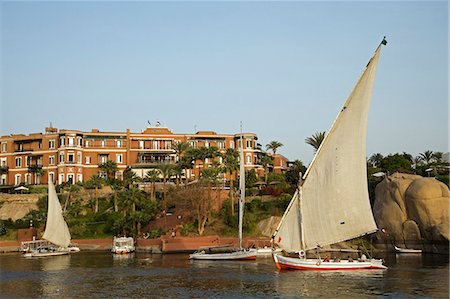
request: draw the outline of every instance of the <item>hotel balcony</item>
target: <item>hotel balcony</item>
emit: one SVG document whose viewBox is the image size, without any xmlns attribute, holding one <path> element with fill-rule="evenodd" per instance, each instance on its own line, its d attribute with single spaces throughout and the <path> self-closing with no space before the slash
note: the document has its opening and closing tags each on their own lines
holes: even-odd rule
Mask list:
<svg viewBox="0 0 450 299">
<path fill-rule="evenodd" d="M 42 164 L 32 164 L 34 165 L 29 165 L 28 168 L 29 172 L 34 173 L 38 172 L 38 171 L 42 170 L 42 166 L 43 168 Z"/>
<path fill-rule="evenodd" d="M 9 167 L 5 165 L 6 166 L 0 166 L 0 174 L 4 174 L 9 172 Z"/>
<path fill-rule="evenodd" d="M 146 168 L 147 167 L 152 168 L 164 163 L 172 164 L 176 164 L 175 157 L 165 154 L 156 154 L 140 153 L 137 159 L 135 164 L 132 166 L 137 167 L 142 167 Z"/>
</svg>

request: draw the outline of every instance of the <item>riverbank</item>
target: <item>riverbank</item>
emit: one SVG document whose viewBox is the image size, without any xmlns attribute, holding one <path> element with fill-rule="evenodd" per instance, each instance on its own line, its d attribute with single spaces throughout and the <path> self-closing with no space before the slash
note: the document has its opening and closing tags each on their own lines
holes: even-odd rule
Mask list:
<svg viewBox="0 0 450 299">
<path fill-rule="evenodd" d="M 176 253 L 193 252 L 202 247 L 214 246 L 230 244 L 234 246 L 238 246 L 238 238 L 220 237 L 215 235 L 213 236 L 185 237 L 164 237 L 153 239 L 136 239 L 136 251 L 140 252 L 157 253 Z M 103 239 L 76 239 L 72 240 L 72 243 L 77 245 L 82 251 L 111 251 L 113 238 L 105 238 Z M 253 246 L 261 248 L 265 246 L 270 246 L 270 240 L 266 238 L 265 239 L 257 238 L 244 238 L 243 243 L 244 248 Z M 0 241 L 0 253 L 13 252 L 18 252 L 20 247 L 21 242 L 17 241 Z"/>
</svg>

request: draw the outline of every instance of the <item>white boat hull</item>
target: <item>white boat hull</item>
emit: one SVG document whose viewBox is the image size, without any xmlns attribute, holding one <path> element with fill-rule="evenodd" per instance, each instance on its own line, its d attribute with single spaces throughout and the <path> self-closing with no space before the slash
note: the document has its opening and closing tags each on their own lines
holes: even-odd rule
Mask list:
<svg viewBox="0 0 450 299">
<path fill-rule="evenodd" d="M 197 252 L 192 254 L 190 254 L 189 259 L 202 260 L 252 260 L 256 259 L 257 254 L 257 250 L 255 249 L 250 249 L 246 250 L 240 250 L 231 252 L 217 253 L 207 253 L 204 251 Z"/>
<path fill-rule="evenodd" d="M 400 248 L 394 245 L 395 251 L 397 253 L 404 253 L 421 254 L 422 252 L 422 250 L 418 249 L 414 249 Z"/>
<path fill-rule="evenodd" d="M 282 250 L 278 248 L 276 249 L 274 249 L 269 247 L 266 247 L 262 248 L 258 248 L 257 251 L 257 255 L 260 256 L 267 256 L 271 255 L 275 253 L 281 253 Z"/>
<path fill-rule="evenodd" d="M 54 256 L 67 255 L 71 253 L 68 251 L 55 251 L 53 252 L 25 252 L 23 256 L 27 258 L 36 257 L 45 257 Z"/>
<path fill-rule="evenodd" d="M 387 267 L 382 264 L 382 260 L 371 259 L 364 261 L 353 261 L 343 260 L 335 262 L 333 261 L 325 262 L 318 259 L 305 259 L 282 256 L 283 255 L 274 254 L 273 256 L 276 265 L 278 269 L 311 270 L 349 270 L 372 269 L 387 269 Z"/>
</svg>

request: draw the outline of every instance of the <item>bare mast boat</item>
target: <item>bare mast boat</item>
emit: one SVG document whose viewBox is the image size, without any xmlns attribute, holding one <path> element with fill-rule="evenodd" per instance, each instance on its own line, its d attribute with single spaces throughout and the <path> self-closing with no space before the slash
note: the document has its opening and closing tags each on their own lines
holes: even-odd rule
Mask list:
<svg viewBox="0 0 450 299">
<path fill-rule="evenodd" d="M 386 269 L 381 260 L 376 259 L 342 260 L 337 261 L 322 260 L 318 253 L 321 247 L 352 239 L 375 232 L 377 228 L 372 212 L 368 195 L 366 165 L 366 138 L 369 109 L 377 65 L 382 45 L 386 44 L 387 40 L 383 39 L 365 69 L 316 153 L 299 186 L 286 210 L 278 227 L 273 236 L 273 241 L 276 246 L 291 254 L 287 255 L 279 254 L 274 254 L 275 265 L 280 269 L 326 270 L 375 269 Z M 317 258 L 306 258 L 306 251 L 316 250 Z"/>
<path fill-rule="evenodd" d="M 243 233 L 243 218 L 245 202 L 245 175 L 244 158 L 243 149 L 244 145 L 243 140 L 242 127 L 241 130 L 241 135 L 240 139 L 241 143 L 240 150 L 240 170 L 239 189 L 240 193 L 239 204 L 239 248 L 232 248 L 228 246 L 222 246 L 211 248 L 206 248 L 194 253 L 189 256 L 190 259 L 207 260 L 247 260 L 256 259 L 257 253 L 257 249 L 253 248 L 244 248 L 242 243 Z"/>
<path fill-rule="evenodd" d="M 43 240 L 39 240 L 26 242 L 22 242 L 21 247 L 25 257 L 40 257 L 62 255 L 80 251 L 78 247 L 70 246 L 71 236 L 67 224 L 64 219 L 62 209 L 56 192 L 55 187 L 51 181 L 48 182 L 48 206 L 46 226 L 44 231 Z"/>
</svg>

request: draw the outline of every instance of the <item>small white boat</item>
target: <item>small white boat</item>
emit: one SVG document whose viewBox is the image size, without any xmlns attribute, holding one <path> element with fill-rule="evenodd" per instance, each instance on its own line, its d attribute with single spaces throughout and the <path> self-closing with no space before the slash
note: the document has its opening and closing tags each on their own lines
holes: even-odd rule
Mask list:
<svg viewBox="0 0 450 299">
<path fill-rule="evenodd" d="M 114 237 L 111 252 L 115 253 L 116 254 L 126 254 L 131 253 L 135 251 L 134 240 L 132 237 Z"/>
<path fill-rule="evenodd" d="M 420 249 L 413 249 L 403 248 L 397 247 L 395 244 L 394 246 L 395 252 L 398 253 L 410 253 L 417 254 L 422 253 L 422 250 Z"/>
<path fill-rule="evenodd" d="M 374 219 L 369 199 L 367 183 L 366 142 L 368 115 L 377 65 L 382 45 L 387 44 L 384 38 L 373 55 L 351 93 L 319 147 L 305 174 L 300 180 L 298 187 L 281 220 L 272 238 L 275 246 L 283 249 L 283 254 L 273 254 L 274 261 L 278 269 L 325 270 L 386 269 L 381 259 L 369 259 L 362 257 L 358 260 L 337 260 L 321 259 L 319 252 L 322 247 L 353 239 L 377 231 L 377 226 Z M 306 251 L 316 251 L 317 256 L 313 258 L 307 258 Z"/>
<path fill-rule="evenodd" d="M 43 240 L 36 240 L 24 242 L 21 243 L 21 251 L 24 252 L 24 257 L 42 257 L 63 255 L 81 251 L 77 246 L 70 246 L 71 236 L 67 224 L 64 219 L 62 209 L 56 192 L 55 187 L 51 181 L 48 182 L 48 206 L 46 226 L 43 236 Z"/>
<path fill-rule="evenodd" d="M 217 246 L 201 249 L 194 253 L 189 255 L 189 259 L 200 260 L 252 260 L 256 259 L 257 253 L 257 249 L 253 248 L 247 249 L 232 248 L 228 245 L 224 246 Z"/>
</svg>

